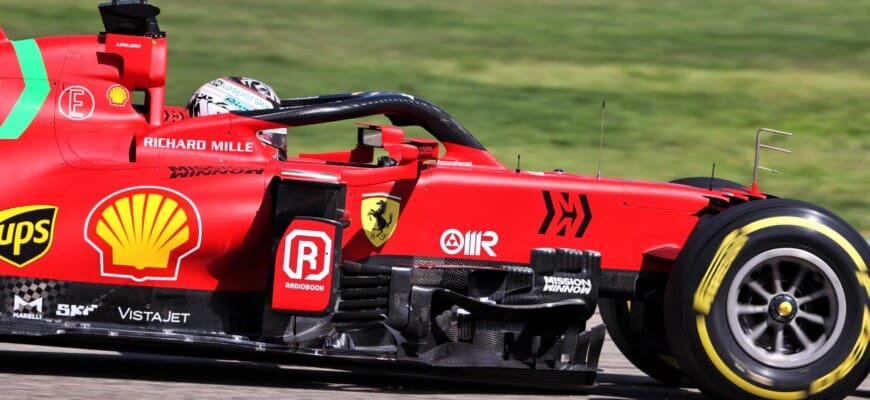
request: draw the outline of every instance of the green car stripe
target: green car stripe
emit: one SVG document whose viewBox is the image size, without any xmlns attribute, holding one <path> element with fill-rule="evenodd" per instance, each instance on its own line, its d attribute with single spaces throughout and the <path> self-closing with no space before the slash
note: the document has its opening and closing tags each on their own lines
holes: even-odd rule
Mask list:
<svg viewBox="0 0 870 400">
<path fill-rule="evenodd" d="M 50 91 L 50 86 L 48 81 L 44 63 L 39 47 L 33 39 L 17 41 L 12 41 L 23 77 L 24 88 L 9 114 L 0 126 L 0 139 L 18 139 L 31 123 L 41 108 Z"/>
</svg>

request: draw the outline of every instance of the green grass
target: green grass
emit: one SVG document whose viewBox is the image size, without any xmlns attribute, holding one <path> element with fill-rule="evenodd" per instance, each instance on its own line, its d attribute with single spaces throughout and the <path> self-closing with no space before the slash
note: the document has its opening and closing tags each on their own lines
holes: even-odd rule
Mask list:
<svg viewBox="0 0 870 400">
<path fill-rule="evenodd" d="M 155 1 L 164 10 L 159 20 L 170 41 L 169 99 L 181 105 L 200 84 L 217 76 L 244 74 L 270 82 L 283 97 L 366 90 L 404 91 L 431 100 L 461 120 L 503 163 L 513 166 L 519 153 L 525 169 L 561 168 L 583 174 L 596 173 L 601 99 L 607 100 L 606 142 L 602 170 L 608 176 L 661 180 L 708 174 L 714 161 L 719 177 L 750 183 L 755 129 L 767 127 L 795 132 L 793 138 L 772 138 L 770 142 L 795 150 L 791 155 L 764 153 L 762 163 L 783 171 L 778 175 L 762 174 L 762 188 L 784 197 L 800 198 L 832 209 L 864 232 L 869 234 L 870 130 L 870 1 L 715 1 L 496 0 L 436 2 L 417 0 L 398 2 L 348 0 L 306 1 L 266 0 L 246 3 L 224 0 L 203 2 Z M 0 6 L 0 25 L 12 39 L 51 34 L 94 33 L 101 29 L 94 1 L 40 0 L 25 3 L 5 1 Z M 304 148 L 324 149 L 347 145 L 354 140 L 350 124 L 332 124 L 326 128 L 304 129 L 293 142 Z"/>
</svg>

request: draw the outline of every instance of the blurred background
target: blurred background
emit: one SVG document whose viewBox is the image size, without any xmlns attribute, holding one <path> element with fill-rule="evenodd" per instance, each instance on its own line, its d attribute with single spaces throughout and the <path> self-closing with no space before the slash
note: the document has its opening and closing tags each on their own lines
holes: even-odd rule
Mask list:
<svg viewBox="0 0 870 400">
<path fill-rule="evenodd" d="M 200 85 L 219 76 L 244 75 L 266 81 L 284 98 L 369 90 L 401 91 L 427 99 L 455 116 L 502 162 L 512 168 L 521 154 L 523 169 L 542 170 L 561 168 L 573 173 L 594 175 L 598 166 L 601 101 L 606 98 L 605 147 L 601 155 L 603 176 L 661 180 L 708 175 L 716 162 L 716 176 L 748 185 L 751 181 L 755 133 L 760 126 L 793 132 L 793 137 L 771 137 L 765 142 L 794 150 L 791 155 L 763 152 L 761 164 L 782 171 L 778 174 L 760 173 L 761 188 L 777 195 L 808 200 L 835 211 L 868 236 L 870 226 L 870 1 L 706 1 L 584 0 L 368 1 L 362 0 L 154 1 L 163 10 L 158 20 L 170 43 L 169 103 L 182 106 Z M 94 34 L 102 30 L 95 0 L 0 0 L 0 25 L 12 40 L 45 35 Z M 290 144 L 303 151 L 343 148 L 355 143 L 355 126 L 347 122 L 291 130 Z"/>
</svg>

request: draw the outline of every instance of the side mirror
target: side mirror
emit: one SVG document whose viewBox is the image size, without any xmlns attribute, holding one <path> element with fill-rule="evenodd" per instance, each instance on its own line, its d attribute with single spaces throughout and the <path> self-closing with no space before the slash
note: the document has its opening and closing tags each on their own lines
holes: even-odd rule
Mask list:
<svg viewBox="0 0 870 400">
<path fill-rule="evenodd" d="M 371 147 L 385 148 L 403 143 L 404 139 L 404 131 L 398 127 L 389 125 L 367 124 L 359 124 L 361 125 L 358 129 L 358 144 Z"/>
<path fill-rule="evenodd" d="M 399 164 L 405 164 L 417 160 L 419 155 L 419 150 L 415 146 L 404 143 L 405 139 L 404 131 L 399 127 L 389 125 L 363 124 L 358 129 L 358 145 L 363 146 L 383 148 L 391 158 L 395 160 Z"/>
<path fill-rule="evenodd" d="M 381 131 L 378 129 L 374 129 L 370 127 L 359 127 L 358 130 L 358 144 L 367 146 L 372 147 L 383 147 L 383 137 Z"/>
</svg>

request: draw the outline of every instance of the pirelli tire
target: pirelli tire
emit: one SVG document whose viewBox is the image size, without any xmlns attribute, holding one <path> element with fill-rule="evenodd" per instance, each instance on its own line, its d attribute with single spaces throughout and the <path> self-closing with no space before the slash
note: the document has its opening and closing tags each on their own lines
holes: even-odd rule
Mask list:
<svg viewBox="0 0 870 400">
<path fill-rule="evenodd" d="M 688 380 L 678 364 L 670 349 L 665 334 L 662 302 L 652 302 L 630 301 L 620 299 L 600 298 L 598 304 L 601 315 L 611 339 L 623 355 L 636 367 L 649 376 L 669 386 L 684 386 L 688 384 Z"/>
<path fill-rule="evenodd" d="M 677 259 L 666 288 L 665 299 L 666 333 L 671 347 L 686 374 L 708 397 L 724 399 L 834 399 L 846 397 L 862 382 L 870 369 L 870 354 L 867 350 L 870 333 L 870 278 L 868 271 L 870 249 L 861 236 L 842 220 L 817 206 L 792 200 L 771 199 L 750 202 L 725 211 L 711 218 L 690 237 Z"/>
</svg>

